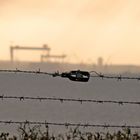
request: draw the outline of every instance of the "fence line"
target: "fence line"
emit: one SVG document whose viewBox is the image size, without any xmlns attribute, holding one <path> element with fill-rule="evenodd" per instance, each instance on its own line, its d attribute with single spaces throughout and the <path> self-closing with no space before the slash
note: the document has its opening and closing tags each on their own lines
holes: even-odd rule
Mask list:
<svg viewBox="0 0 140 140">
<path fill-rule="evenodd" d="M 6 69 L 8 70 L 4 69 L 1 69 L 0 72 L 3 73 L 16 73 L 14 74 L 19 73 L 32 74 L 36 74 L 45 75 L 54 76 L 58 73 L 51 73 L 40 71 L 40 69 L 37 70 L 37 71 L 23 70 L 15 69 L 17 70 L 10 70 Z"/>
<path fill-rule="evenodd" d="M 4 100 L 5 99 L 13 99 L 21 101 L 28 100 L 33 100 L 37 101 L 35 100 L 42 101 L 60 101 L 61 103 L 66 102 L 78 102 L 82 104 L 83 103 L 95 103 L 102 104 L 106 103 L 111 104 L 126 105 L 140 105 L 140 102 L 138 101 L 125 101 L 109 100 L 103 100 L 87 99 L 83 99 L 77 98 L 79 99 L 73 98 L 64 98 L 48 97 L 41 97 L 37 96 L 39 97 L 24 96 L 12 96 L 0 95 L 0 99 Z"/>
<path fill-rule="evenodd" d="M 6 126 L 6 124 L 10 125 L 15 124 L 20 125 L 24 124 L 33 125 L 39 125 L 54 126 L 58 126 L 73 127 L 85 127 L 83 128 L 89 127 L 104 128 L 131 128 L 140 129 L 140 126 L 138 125 L 119 125 L 103 124 L 94 124 L 84 123 L 86 124 L 82 123 L 66 123 L 68 122 L 64 123 L 49 122 L 45 121 L 44 122 L 36 121 L 27 121 L 29 120 L 23 121 L 15 121 L 11 120 L 7 121 L 3 120 L 0 120 L 0 124 L 5 124 Z"/>
<path fill-rule="evenodd" d="M 108 100 L 103 100 L 87 99 L 83 99 L 77 98 L 79 99 L 69 98 L 65 98 L 47 97 L 39 97 L 19 96 L 9 96 L 1 95 L 0 98 L 1 100 L 8 99 L 13 99 L 21 101 L 26 100 L 34 100 L 45 101 L 49 100 L 50 101 L 60 101 L 61 103 L 66 102 L 76 102 L 85 103 L 83 102 L 92 103 L 96 103 L 103 104 L 105 103 L 122 105 L 126 104 L 135 105 L 140 105 L 140 102 L 134 101 L 126 101 Z M 76 127 L 89 127 L 106 128 L 129 128 L 134 129 L 132 128 L 139 129 L 140 129 L 140 125 L 119 125 L 105 124 L 101 124 L 79 123 L 63 123 L 51 122 L 43 121 L 45 122 L 35 121 L 27 121 L 29 120 L 23 121 L 16 121 L 10 120 L 8 121 L 4 120 L 0 120 L 0 124 L 9 124 L 7 125 L 15 124 L 19 125 L 21 124 L 38 125 L 55 126 L 63 126 L 67 127 L 71 126 Z M 95 72 L 97 71 L 92 71 L 90 72 L 89 73 L 91 78 L 111 79 L 116 79 L 120 81 L 123 80 L 140 80 L 140 77 L 136 77 L 122 76 L 121 75 L 117 76 L 109 76 L 99 73 Z M 52 73 L 44 72 L 40 71 L 40 69 L 36 71 L 30 71 L 15 69 L 17 70 L 0 70 L 0 73 L 20 73 L 31 74 L 46 75 L 55 77 L 58 76 L 62 77 L 63 76 L 61 75 L 66 73 L 61 73 L 61 74 L 58 72 Z M 91 75 L 92 73 L 97 74 L 95 75 Z M 76 76 L 77 78 L 77 75 Z"/>
<path fill-rule="evenodd" d="M 66 73 L 65 72 L 63 73 L 56 72 L 52 73 L 40 71 L 40 69 L 36 71 L 32 71 L 22 70 L 17 69 L 15 70 L 2 69 L 1 68 L 0 73 L 19 73 L 32 74 L 47 75 L 55 77 L 58 76 L 62 77 L 62 74 Z M 90 71 L 89 73 L 91 78 L 95 78 L 108 79 L 115 79 L 120 81 L 123 80 L 136 80 L 140 81 L 140 77 L 136 77 L 124 76 L 118 75 L 120 76 L 108 76 L 101 73 L 99 73 L 95 71 Z M 92 73 L 96 74 L 97 75 L 92 75 Z"/>
<path fill-rule="evenodd" d="M 89 76 L 95 78 L 108 79 L 117 79 L 118 81 L 125 80 L 138 80 L 139 82 L 140 78 L 140 77 L 136 77 L 124 76 L 121 75 L 117 76 L 108 76 L 104 74 L 96 72 L 97 71 L 92 71 L 88 73 L 92 74 L 90 73 L 94 73 L 97 75 L 91 75 Z"/>
</svg>

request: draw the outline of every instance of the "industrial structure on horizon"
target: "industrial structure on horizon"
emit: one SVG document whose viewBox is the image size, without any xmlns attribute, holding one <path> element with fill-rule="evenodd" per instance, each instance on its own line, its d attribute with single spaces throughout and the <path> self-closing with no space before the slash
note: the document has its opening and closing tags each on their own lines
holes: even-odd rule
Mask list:
<svg viewBox="0 0 140 140">
<path fill-rule="evenodd" d="M 34 51 L 42 51 L 46 54 L 45 55 L 41 55 L 40 58 L 40 60 L 41 62 L 48 61 L 48 60 L 54 58 L 52 59 L 62 60 L 66 58 L 66 57 L 65 53 L 64 55 L 54 55 L 50 54 L 51 48 L 47 46 L 49 45 L 45 44 L 41 47 L 37 47 L 25 46 L 21 46 L 17 45 L 15 46 L 10 46 L 10 56 L 11 62 L 12 62 L 16 61 L 14 59 L 14 51 L 19 50 Z"/>
<path fill-rule="evenodd" d="M 97 63 L 93 64 L 88 64 L 84 63 L 74 64 L 63 61 L 67 56 L 64 54 L 61 55 L 51 54 L 51 48 L 47 45 L 45 44 L 40 47 L 34 46 L 21 46 L 17 45 L 13 46 L 10 46 L 10 61 L 0 61 L 0 69 L 17 69 L 15 68 L 24 69 L 40 69 L 44 71 L 54 71 L 61 70 L 59 71 L 76 70 L 86 70 L 90 71 L 91 70 L 95 70 L 99 72 L 108 73 L 140 73 L 140 66 L 130 65 L 116 65 L 110 64 L 110 65 L 105 63 L 102 57 L 100 57 L 97 59 Z M 16 61 L 15 58 L 15 51 L 18 51 L 16 50 L 20 50 L 41 52 L 40 57 L 40 61 L 38 62 L 20 61 Z M 53 60 L 55 61 L 50 61 Z"/>
</svg>

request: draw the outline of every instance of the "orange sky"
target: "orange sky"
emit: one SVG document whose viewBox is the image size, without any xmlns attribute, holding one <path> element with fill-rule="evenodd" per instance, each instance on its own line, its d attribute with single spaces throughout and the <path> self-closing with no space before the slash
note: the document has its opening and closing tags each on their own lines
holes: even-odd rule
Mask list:
<svg viewBox="0 0 140 140">
<path fill-rule="evenodd" d="M 140 48 L 140 7 L 140 0 L 0 0 L 0 59 L 9 59 L 9 44 L 15 44 L 27 46 L 40 46 L 46 42 L 52 49 L 52 54 L 61 54 L 66 53 L 68 56 L 67 61 L 74 62 L 82 62 L 95 63 L 98 57 L 102 56 L 107 64 L 140 64 L 140 54 L 139 56 Z M 39 60 L 39 56 L 35 55 L 30 56 L 31 52 L 25 59 L 26 52 L 17 52 L 16 55 L 16 59 L 21 60 L 30 59 Z"/>
</svg>

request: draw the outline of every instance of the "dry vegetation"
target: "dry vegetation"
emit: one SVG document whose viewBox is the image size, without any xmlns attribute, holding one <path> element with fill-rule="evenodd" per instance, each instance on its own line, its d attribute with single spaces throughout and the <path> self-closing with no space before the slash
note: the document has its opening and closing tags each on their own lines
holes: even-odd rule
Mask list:
<svg viewBox="0 0 140 140">
<path fill-rule="evenodd" d="M 41 126 L 37 125 L 35 126 L 23 125 L 18 128 L 18 136 L 10 136 L 10 134 L 8 133 L 1 132 L 0 136 L 0 140 L 35 140 L 140 140 L 140 134 L 136 132 L 134 134 L 129 128 L 123 129 L 121 129 L 123 130 L 112 133 L 108 132 L 105 133 L 103 132 L 82 132 L 78 127 L 74 128 L 70 128 L 66 130 L 68 131 L 63 134 L 54 134 L 49 132 L 49 127 L 47 126 L 45 126 L 45 130 L 43 130 L 42 131 Z"/>
</svg>

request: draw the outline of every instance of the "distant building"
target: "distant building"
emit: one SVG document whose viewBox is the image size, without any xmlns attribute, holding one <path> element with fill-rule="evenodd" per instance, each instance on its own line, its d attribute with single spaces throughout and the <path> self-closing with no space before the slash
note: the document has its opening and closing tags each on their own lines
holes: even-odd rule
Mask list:
<svg viewBox="0 0 140 140">
<path fill-rule="evenodd" d="M 99 57 L 97 61 L 97 65 L 101 67 L 102 65 L 103 67 L 103 58 L 101 57 Z"/>
</svg>

